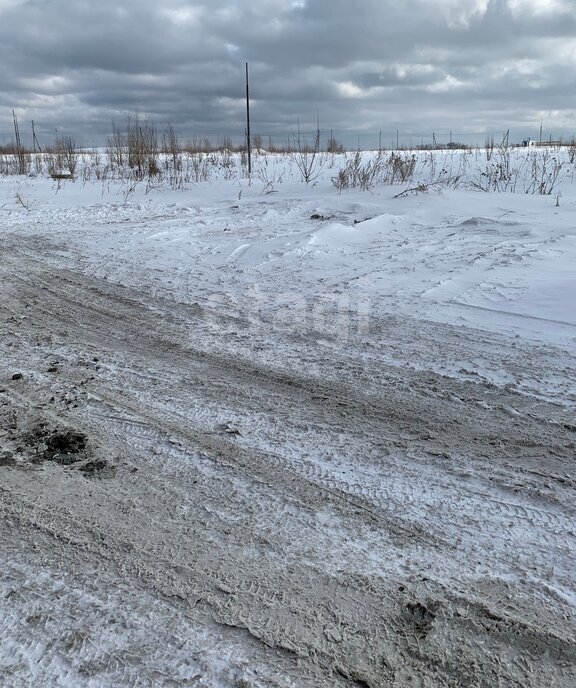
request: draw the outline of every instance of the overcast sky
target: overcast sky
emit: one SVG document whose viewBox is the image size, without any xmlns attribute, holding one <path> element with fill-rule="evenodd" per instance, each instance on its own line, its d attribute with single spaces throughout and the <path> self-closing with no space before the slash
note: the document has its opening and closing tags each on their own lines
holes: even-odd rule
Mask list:
<svg viewBox="0 0 576 688">
<path fill-rule="evenodd" d="M 401 138 L 429 135 L 446 136 L 451 129 L 455 139 L 511 128 L 513 139 L 537 133 L 542 118 L 546 137 L 576 134 L 576 0 L 0 0 L 0 133 L 10 140 L 12 108 L 17 110 L 24 140 L 29 134 L 29 121 L 35 119 L 41 139 L 53 138 L 54 128 L 73 134 L 78 141 L 102 143 L 113 121 L 121 124 L 129 116 L 146 116 L 161 126 L 170 121 L 184 138 L 231 135 L 239 140 L 244 131 L 244 63 L 250 62 L 253 133 L 286 137 L 299 123 L 303 130 L 313 129 L 318 109 L 321 127 L 348 142 L 360 135 L 362 147 L 376 143 L 380 129 L 388 145 L 399 128 Z"/>
</svg>

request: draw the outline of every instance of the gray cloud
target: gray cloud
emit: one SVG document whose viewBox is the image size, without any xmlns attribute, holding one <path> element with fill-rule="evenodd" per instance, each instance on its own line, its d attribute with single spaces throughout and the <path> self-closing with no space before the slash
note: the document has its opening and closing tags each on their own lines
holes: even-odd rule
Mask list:
<svg viewBox="0 0 576 688">
<path fill-rule="evenodd" d="M 576 111 L 576 8 L 571 0 L 357 0 L 169 0 L 159 3 L 148 0 L 66 0 L 0 0 L 0 131 L 10 138 L 11 108 L 16 108 L 22 123 L 34 119 L 42 136 L 51 136 L 55 126 L 86 142 L 102 142 L 113 121 L 121 122 L 129 116 L 146 115 L 159 124 L 173 123 L 183 137 L 229 135 L 239 140 L 244 132 L 244 61 L 250 61 L 254 132 L 285 138 L 298 122 L 304 130 L 314 128 L 318 110 L 323 128 L 350 142 L 359 132 L 365 145 L 373 145 L 380 129 L 387 138 L 399 127 L 405 137 L 452 131 L 472 137 L 510 127 L 519 138 L 534 132 L 542 119 L 553 136 L 572 136 Z"/>
</svg>

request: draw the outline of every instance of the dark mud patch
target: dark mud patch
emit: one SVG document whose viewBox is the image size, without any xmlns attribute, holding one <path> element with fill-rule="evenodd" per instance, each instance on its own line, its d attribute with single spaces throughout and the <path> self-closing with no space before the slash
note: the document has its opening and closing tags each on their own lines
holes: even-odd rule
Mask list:
<svg viewBox="0 0 576 688">
<path fill-rule="evenodd" d="M 0 467 L 3 467 L 12 466 L 16 465 L 16 461 L 13 455 L 9 452 L 4 452 L 6 453 L 0 454 Z"/>
<path fill-rule="evenodd" d="M 50 429 L 46 423 L 40 423 L 34 430 L 24 436 L 24 441 L 27 446 L 33 449 L 34 454 L 31 460 L 35 463 L 41 463 L 45 461 L 51 461 L 66 466 L 79 462 L 86 458 L 85 453 L 89 439 L 84 433 L 69 429 Z"/>
<path fill-rule="evenodd" d="M 66 467 L 72 467 L 80 472 L 85 478 L 102 477 L 114 477 L 116 470 L 115 464 L 104 458 L 94 457 L 89 445 L 89 438 L 85 433 L 69 428 L 54 427 L 45 421 L 41 421 L 30 431 L 20 438 L 24 443 L 17 448 L 18 455 L 24 463 L 41 464 L 45 462 L 51 462 Z M 2 458 L 0 454 L 0 467 Z M 11 462 L 4 465 L 12 465 Z"/>
<path fill-rule="evenodd" d="M 44 451 L 45 459 L 55 461 L 64 465 L 68 465 L 80 460 L 79 455 L 86 449 L 87 441 L 87 436 L 80 432 L 68 431 L 56 432 L 45 438 L 46 450 Z"/>
<path fill-rule="evenodd" d="M 79 467 L 79 471 L 87 478 L 98 477 L 108 477 L 113 475 L 115 471 L 115 467 L 104 459 L 97 459 L 95 460 L 91 460 Z"/>
</svg>

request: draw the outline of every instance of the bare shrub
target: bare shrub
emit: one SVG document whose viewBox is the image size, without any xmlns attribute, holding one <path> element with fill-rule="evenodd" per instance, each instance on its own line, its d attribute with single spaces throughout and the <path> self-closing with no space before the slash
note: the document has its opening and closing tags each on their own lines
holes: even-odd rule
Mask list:
<svg viewBox="0 0 576 688">
<path fill-rule="evenodd" d="M 568 159 L 570 164 L 574 164 L 575 161 L 576 163 L 576 140 L 572 139 L 568 146 Z"/>
<path fill-rule="evenodd" d="M 0 174 L 10 176 L 19 174 L 18 163 L 16 156 L 13 154 L 4 154 L 0 156 Z"/>
<path fill-rule="evenodd" d="M 529 194 L 552 195 L 557 186 L 563 165 L 560 161 L 557 156 L 553 156 L 551 151 L 545 150 L 531 155 L 530 166 L 531 174 L 529 183 L 524 192 Z"/>
<path fill-rule="evenodd" d="M 236 170 L 234 155 L 230 148 L 224 148 L 218 156 L 210 156 L 210 163 L 216 168 L 223 170 L 225 179 L 227 180 L 232 179 Z"/>
<path fill-rule="evenodd" d="M 33 156 L 34 173 L 38 175 L 42 174 L 44 166 L 44 156 L 40 153 L 36 153 Z"/>
<path fill-rule="evenodd" d="M 112 134 L 107 139 L 107 145 L 106 152 L 110 165 L 122 168 L 127 160 L 127 144 L 126 135 L 118 129 L 114 122 L 112 125 Z"/>
<path fill-rule="evenodd" d="M 519 168 L 512 168 L 510 149 L 508 143 L 508 134 L 505 134 L 502 141 L 496 150 L 494 147 L 492 138 L 489 142 L 492 149 L 484 171 L 481 172 L 479 181 L 472 182 L 472 186 L 480 190 L 487 192 L 493 191 L 500 192 L 515 192 L 520 173 Z"/>
<path fill-rule="evenodd" d="M 318 178 L 324 166 L 324 160 L 320 152 L 320 141 L 321 133 L 318 126 L 315 134 L 313 144 L 308 144 L 306 138 L 301 134 L 299 124 L 296 132 L 292 132 L 293 146 L 293 151 L 291 155 L 299 171 L 302 181 L 308 184 Z"/>
<path fill-rule="evenodd" d="M 137 179 L 143 179 L 145 175 L 154 176 L 159 174 L 158 155 L 158 140 L 156 128 L 151 123 L 128 120 L 127 143 L 128 163 L 129 167 L 133 170 Z"/>
<path fill-rule="evenodd" d="M 214 151 L 228 152 L 230 153 L 235 150 L 234 144 L 230 136 L 225 136 L 218 139 L 218 145 L 215 147 L 211 147 L 213 152 Z"/>
<path fill-rule="evenodd" d="M 489 161 L 491 160 L 493 155 L 494 151 L 495 144 L 493 135 L 492 137 L 487 137 L 485 140 L 485 146 L 486 160 Z"/>
<path fill-rule="evenodd" d="M 207 155 L 201 152 L 195 152 L 187 154 L 187 179 L 196 182 L 205 182 L 210 181 L 212 168 Z"/>
<path fill-rule="evenodd" d="M 19 192 L 17 192 L 15 196 L 16 202 L 29 212 L 31 211 L 31 206 L 30 201 L 26 198 Z"/>
<path fill-rule="evenodd" d="M 73 137 L 69 135 L 65 135 L 56 137 L 54 148 L 52 150 L 55 156 L 56 166 L 60 175 L 64 174 L 74 178 L 78 162 L 78 151 L 76 143 Z"/>
<path fill-rule="evenodd" d="M 269 153 L 288 154 L 295 152 L 291 144 L 289 139 L 284 143 L 280 145 L 274 143 L 272 137 L 268 135 L 268 141 L 267 150 Z"/>
<path fill-rule="evenodd" d="M 30 152 L 21 145 L 10 143 L 0 147 L 0 153 L 2 157 L 0 161 L 0 173 L 6 175 L 23 175 L 28 173 L 32 159 Z"/>
<path fill-rule="evenodd" d="M 158 163 L 158 159 L 150 157 L 147 161 L 148 165 L 147 171 L 148 177 L 157 177 L 161 175 L 160 167 Z"/>
<path fill-rule="evenodd" d="M 369 190 L 379 183 L 383 183 L 385 180 L 387 167 L 388 163 L 381 152 L 365 161 L 361 152 L 357 151 L 351 159 L 347 161 L 345 165 L 332 180 L 335 187 L 340 191 L 347 188 L 359 188 L 363 190 Z"/>
<path fill-rule="evenodd" d="M 333 136 L 330 136 L 327 143 L 326 150 L 329 153 L 335 154 L 338 153 L 344 153 L 345 149 L 342 143 L 338 142 Z"/>
<path fill-rule="evenodd" d="M 398 183 L 396 182 L 404 183 L 412 178 L 416 167 L 416 155 L 404 155 L 397 153 L 391 153 L 387 162 L 389 179 L 386 181 L 391 184 Z"/>
<path fill-rule="evenodd" d="M 263 189 L 262 193 L 270 193 L 274 191 L 275 184 L 276 185 L 283 182 L 284 172 L 278 173 L 275 167 L 272 170 L 272 174 L 270 175 L 268 167 L 268 161 L 266 158 L 263 165 L 258 167 L 256 171 L 256 177 L 263 185 Z"/>
<path fill-rule="evenodd" d="M 340 190 L 347 188 L 359 188 L 363 190 L 369 190 L 379 184 L 388 184 L 405 183 L 413 177 L 416 167 L 417 155 L 404 155 L 397 153 L 391 153 L 386 159 L 385 154 L 381 151 L 365 160 L 361 152 L 357 151 L 353 156 L 331 181 Z"/>
<path fill-rule="evenodd" d="M 46 151 L 44 158 L 44 162 L 46 170 L 49 176 L 55 177 L 61 173 L 59 165 L 57 159 L 56 155 L 51 152 L 52 148 L 47 146 Z"/>
<path fill-rule="evenodd" d="M 184 150 L 191 154 L 202 153 L 209 153 L 214 152 L 215 148 L 207 138 L 199 139 L 194 138 L 193 140 L 188 142 L 184 148 Z"/>
<path fill-rule="evenodd" d="M 184 187 L 182 159 L 181 145 L 177 135 L 172 125 L 168 125 L 163 133 L 162 144 L 162 153 L 166 156 L 165 163 L 169 176 L 170 187 L 175 189 Z"/>
</svg>

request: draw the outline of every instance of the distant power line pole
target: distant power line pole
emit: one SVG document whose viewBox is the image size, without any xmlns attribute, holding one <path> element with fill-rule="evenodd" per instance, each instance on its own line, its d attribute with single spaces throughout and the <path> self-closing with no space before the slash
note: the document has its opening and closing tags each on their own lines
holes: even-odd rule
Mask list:
<svg viewBox="0 0 576 688">
<path fill-rule="evenodd" d="M 38 148 L 38 152 L 42 153 L 42 150 L 38 141 L 35 130 L 35 124 L 33 120 L 31 121 L 32 129 L 33 150 L 34 154 Z"/>
<path fill-rule="evenodd" d="M 21 147 L 21 142 L 18 123 L 17 116 L 14 109 L 13 110 L 13 121 L 15 136 L 15 144 L 18 152 Z"/>
<path fill-rule="evenodd" d="M 26 173 L 26 161 L 24 151 L 21 142 L 19 127 L 17 116 L 15 111 L 13 108 L 13 119 L 15 138 L 15 150 L 16 156 L 18 163 L 18 174 L 22 175 Z"/>
<path fill-rule="evenodd" d="M 245 66 L 246 74 L 246 117 L 247 125 L 246 129 L 248 170 L 249 176 L 251 173 L 251 144 L 250 121 L 250 112 L 249 89 L 249 74 L 248 63 L 247 61 Z"/>
</svg>

